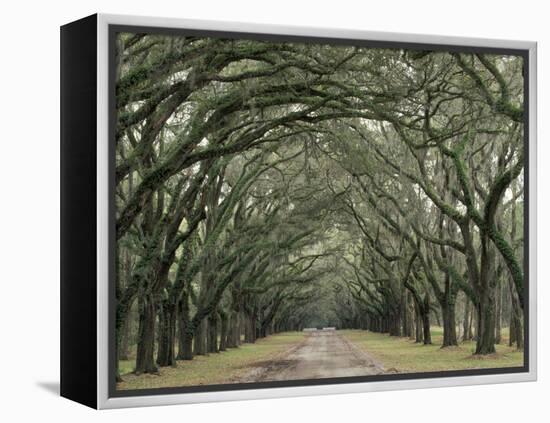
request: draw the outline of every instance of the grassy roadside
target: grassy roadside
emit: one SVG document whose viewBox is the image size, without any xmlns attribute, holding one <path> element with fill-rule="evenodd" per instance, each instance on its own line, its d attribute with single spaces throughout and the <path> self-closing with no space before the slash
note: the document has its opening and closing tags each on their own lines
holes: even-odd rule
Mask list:
<svg viewBox="0 0 550 423">
<path fill-rule="evenodd" d="M 189 386 L 227 383 L 246 371 L 247 367 L 255 363 L 267 360 L 301 342 L 305 335 L 300 332 L 290 332 L 273 335 L 260 339 L 254 344 L 243 344 L 240 348 L 235 348 L 216 354 L 211 354 L 207 356 L 197 356 L 191 361 L 177 361 L 177 367 L 161 367 L 159 375 L 152 375 L 146 374 L 138 376 L 130 373 L 134 364 L 132 360 L 121 362 L 120 366 L 123 382 L 117 384 L 117 389 L 121 390 Z"/>
<path fill-rule="evenodd" d="M 407 338 L 391 337 L 389 335 L 359 330 L 344 330 L 339 333 L 363 350 L 370 354 L 373 358 L 381 362 L 386 370 L 402 373 L 457 370 L 489 368 L 514 367 L 523 365 L 523 351 L 508 347 L 507 344 L 501 344 L 496 346 L 497 353 L 484 357 L 474 356 L 475 342 L 460 343 L 458 347 L 441 349 L 442 341 L 442 327 L 432 327 L 432 337 L 433 345 L 416 344 L 413 340 Z"/>
</svg>

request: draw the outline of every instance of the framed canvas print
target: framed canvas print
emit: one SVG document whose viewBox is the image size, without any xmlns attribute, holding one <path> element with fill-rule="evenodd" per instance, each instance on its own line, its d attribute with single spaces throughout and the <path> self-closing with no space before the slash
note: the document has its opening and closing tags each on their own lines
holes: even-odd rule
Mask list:
<svg viewBox="0 0 550 423">
<path fill-rule="evenodd" d="M 107 408 L 536 380 L 536 44 L 532 42 L 476 39 L 123 16 L 97 14 L 61 27 L 61 395 L 95 408 Z"/>
</svg>

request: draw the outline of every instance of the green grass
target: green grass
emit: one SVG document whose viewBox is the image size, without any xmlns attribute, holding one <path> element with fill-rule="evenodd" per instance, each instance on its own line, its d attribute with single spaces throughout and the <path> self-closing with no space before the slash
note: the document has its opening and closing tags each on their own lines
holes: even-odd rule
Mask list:
<svg viewBox="0 0 550 423">
<path fill-rule="evenodd" d="M 302 341 L 305 335 L 300 332 L 289 332 L 274 335 L 257 340 L 255 344 L 244 344 L 237 348 L 233 348 L 226 351 L 206 356 L 196 356 L 190 361 L 178 361 L 176 367 L 161 367 L 159 375 L 152 375 L 146 374 L 137 376 L 131 373 L 135 364 L 134 360 L 123 361 L 119 363 L 120 372 L 122 376 L 123 382 L 117 384 L 117 389 L 121 390 L 187 386 L 228 383 L 247 371 L 247 368 L 255 363 L 271 359 L 276 355 L 283 352 Z"/>
<path fill-rule="evenodd" d="M 475 342 L 470 341 L 462 343 L 457 347 L 441 348 L 443 331 L 441 327 L 432 327 L 432 345 L 418 344 L 408 338 L 390 337 L 389 335 L 359 330 L 346 330 L 339 332 L 344 336 L 381 363 L 387 371 L 395 371 L 401 373 L 457 370 L 491 368 L 514 367 L 523 366 L 523 352 L 507 346 L 507 331 L 503 331 L 503 343 L 496 346 L 496 354 L 481 357 L 473 355 L 475 348 Z"/>
<path fill-rule="evenodd" d="M 135 362 L 137 350 L 137 345 L 133 344 L 135 345 L 130 346 L 128 350 L 128 354 L 129 360 L 119 360 L 119 374 L 124 375 L 130 373 L 132 373 L 135 367 Z M 244 342 L 245 337 L 241 334 L 241 342 Z M 155 342 L 155 354 L 157 351 L 158 346 Z M 220 337 L 218 335 L 218 342 L 220 341 Z"/>
</svg>

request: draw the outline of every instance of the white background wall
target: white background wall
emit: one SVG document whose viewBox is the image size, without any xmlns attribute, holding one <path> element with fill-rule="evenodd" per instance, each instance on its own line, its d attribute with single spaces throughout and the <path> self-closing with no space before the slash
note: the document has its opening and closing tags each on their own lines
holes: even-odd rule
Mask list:
<svg viewBox="0 0 550 423">
<path fill-rule="evenodd" d="M 544 119 L 550 109 L 547 85 L 549 72 L 550 22 L 542 0 L 500 1 L 462 0 L 453 2 L 410 0 L 363 1 L 238 0 L 200 1 L 136 0 L 26 1 L 3 1 L 0 28 L 0 195 L 0 391 L 0 420 L 5 422 L 38 421 L 175 422 L 179 421 L 208 422 L 332 422 L 353 421 L 462 422 L 493 421 L 498 422 L 547 421 L 550 387 L 547 361 L 549 306 L 547 238 L 550 234 L 546 220 L 550 211 L 548 202 L 549 166 L 548 126 Z M 539 279 L 539 382 L 531 383 L 271 400 L 96 412 L 58 397 L 54 392 L 58 384 L 59 241 L 59 25 L 96 12 L 130 14 L 310 26 L 495 38 L 535 40 L 539 42 Z"/>
</svg>

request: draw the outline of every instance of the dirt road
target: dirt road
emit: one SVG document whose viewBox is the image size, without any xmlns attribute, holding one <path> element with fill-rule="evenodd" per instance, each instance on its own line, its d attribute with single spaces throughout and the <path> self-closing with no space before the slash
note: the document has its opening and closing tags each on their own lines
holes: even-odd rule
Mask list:
<svg viewBox="0 0 550 423">
<path fill-rule="evenodd" d="M 249 382 L 325 378 L 371 375 L 384 373 L 383 366 L 373 358 L 339 335 L 337 331 L 319 331 L 308 334 L 303 342 L 270 361 L 258 363 L 241 377 L 237 382 Z"/>
</svg>

